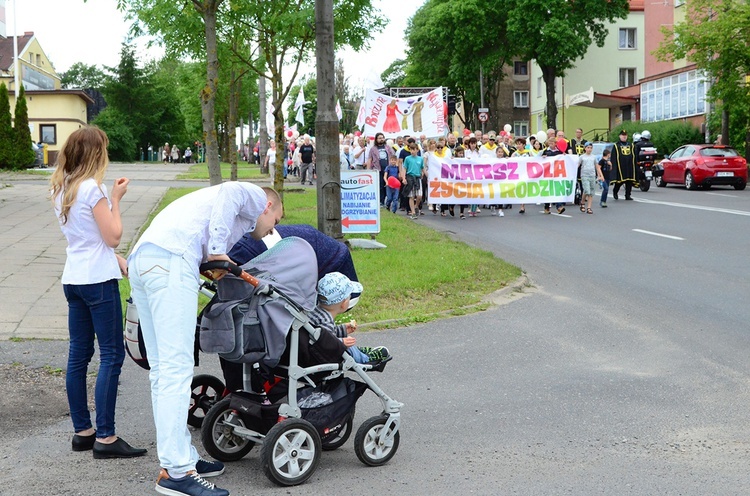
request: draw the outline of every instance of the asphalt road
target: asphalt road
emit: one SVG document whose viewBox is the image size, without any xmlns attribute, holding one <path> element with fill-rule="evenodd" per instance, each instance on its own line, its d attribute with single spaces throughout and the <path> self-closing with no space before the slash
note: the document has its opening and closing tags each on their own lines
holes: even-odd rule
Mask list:
<svg viewBox="0 0 750 496">
<path fill-rule="evenodd" d="M 388 465 L 371 469 L 357 461 L 351 441 L 335 452 L 324 452 L 317 473 L 303 486 L 283 490 L 272 485 L 260 470 L 257 448 L 215 481 L 236 495 L 275 494 L 298 495 L 398 494 L 557 495 L 743 495 L 750 492 L 749 374 L 747 232 L 750 210 L 750 191 L 718 190 L 691 192 L 672 186 L 634 194 L 636 201 L 609 201 L 610 208 L 587 215 L 570 206 L 564 216 L 540 214 L 541 207 L 528 206 L 524 217 L 514 207 L 503 219 L 487 215 L 465 220 L 426 216 L 417 221 L 451 233 L 524 268 L 533 285 L 525 296 L 485 312 L 402 329 L 369 332 L 359 337 L 363 345 L 386 344 L 396 357 L 376 380 L 393 397 L 403 402 L 400 450 Z M 152 494 L 157 467 L 146 374 L 128 361 L 123 371 L 118 408 L 118 431 L 133 444 L 149 447 L 149 456 L 138 460 L 94 461 L 89 455 L 69 452 L 69 419 L 36 429 L 26 439 L 13 441 L 0 457 L 5 480 L 0 494 L 90 495 L 107 494 Z M 358 402 L 355 426 L 381 409 L 369 392 Z M 35 344 L 40 359 L 62 360 L 57 343 Z M 218 362 L 207 356 L 197 371 L 218 374 Z M 193 437 L 201 450 L 198 432 Z"/>
</svg>

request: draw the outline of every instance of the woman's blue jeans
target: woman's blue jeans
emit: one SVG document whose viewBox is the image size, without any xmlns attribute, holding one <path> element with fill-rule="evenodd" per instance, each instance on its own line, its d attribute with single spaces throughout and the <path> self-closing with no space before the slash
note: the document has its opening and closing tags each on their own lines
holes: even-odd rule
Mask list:
<svg viewBox="0 0 750 496">
<path fill-rule="evenodd" d="M 70 341 L 66 378 L 66 388 L 71 417 L 75 432 L 83 431 L 92 427 L 88 403 L 86 381 L 89 363 L 94 353 L 94 345 L 95 337 L 99 347 L 100 363 L 95 386 L 96 429 L 98 439 L 115 435 L 115 410 L 119 377 L 125 354 L 123 340 L 123 320 L 118 281 L 113 279 L 105 282 L 83 285 L 64 285 L 63 287 L 69 310 L 68 320 Z"/>
</svg>

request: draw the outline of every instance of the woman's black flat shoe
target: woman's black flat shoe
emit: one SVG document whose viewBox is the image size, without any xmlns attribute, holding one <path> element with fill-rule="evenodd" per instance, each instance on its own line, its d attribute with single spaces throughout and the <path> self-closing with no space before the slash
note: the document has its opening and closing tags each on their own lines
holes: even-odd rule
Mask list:
<svg viewBox="0 0 750 496">
<path fill-rule="evenodd" d="M 147 450 L 140 448 L 135 448 L 131 446 L 121 438 L 118 438 L 114 443 L 106 444 L 96 441 L 93 446 L 93 458 L 98 459 L 121 458 L 130 458 L 142 456 L 146 454 Z"/>
<path fill-rule="evenodd" d="M 72 439 L 72 451 L 85 451 L 90 450 L 93 448 L 96 437 L 95 433 L 88 436 L 84 436 L 75 434 Z"/>
</svg>

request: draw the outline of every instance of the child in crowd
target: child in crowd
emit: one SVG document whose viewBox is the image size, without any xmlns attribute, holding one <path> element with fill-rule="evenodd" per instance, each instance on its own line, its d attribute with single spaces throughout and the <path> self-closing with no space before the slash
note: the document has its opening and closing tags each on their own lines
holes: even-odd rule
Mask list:
<svg viewBox="0 0 750 496">
<path fill-rule="evenodd" d="M 384 175 L 384 180 L 386 184 L 386 197 L 385 204 L 386 208 L 394 213 L 397 212 L 399 204 L 399 196 L 400 186 L 398 160 L 397 156 L 394 154 L 389 157 L 389 165 L 386 167 Z"/>
<path fill-rule="evenodd" d="M 602 177 L 600 184 L 602 189 L 600 200 L 600 208 L 607 208 L 606 202 L 609 188 L 610 176 L 612 165 L 610 159 L 611 152 L 608 148 L 603 150 L 602 157 L 598 163 Z"/>
<path fill-rule="evenodd" d="M 414 219 L 418 218 L 419 214 L 417 207 L 421 200 L 422 190 L 421 180 L 424 169 L 424 158 L 418 155 L 418 149 L 416 143 L 411 143 L 409 146 L 410 155 L 404 159 L 404 176 L 401 181 L 405 184 L 405 194 L 409 199 L 409 205 L 410 209 L 409 214 L 410 218 Z"/>
<path fill-rule="evenodd" d="M 384 360 L 390 356 L 387 347 L 381 346 L 372 348 L 355 346 L 356 339 L 348 335 L 356 331 L 357 326 L 356 321 L 353 320 L 346 324 L 335 325 L 336 316 L 346 311 L 349 307 L 350 298 L 352 293 L 361 293 L 364 289 L 360 283 L 352 281 L 346 276 L 339 272 L 330 272 L 318 281 L 318 304 L 309 317 L 312 325 L 321 329 L 332 333 L 341 339 L 348 352 L 358 364 Z"/>
<path fill-rule="evenodd" d="M 493 205 L 489 208 L 491 208 L 491 215 L 494 216 L 504 217 L 503 205 Z M 504 144 L 501 144 L 496 147 L 496 158 L 507 158 L 508 154 Z"/>
<path fill-rule="evenodd" d="M 593 215 L 592 204 L 595 187 L 596 182 L 604 180 L 600 166 L 597 162 L 596 157 L 592 154 L 593 146 L 591 142 L 586 142 L 584 146 L 584 154 L 579 156 L 580 173 L 583 192 L 583 196 L 580 207 L 581 212 L 585 212 Z"/>
</svg>

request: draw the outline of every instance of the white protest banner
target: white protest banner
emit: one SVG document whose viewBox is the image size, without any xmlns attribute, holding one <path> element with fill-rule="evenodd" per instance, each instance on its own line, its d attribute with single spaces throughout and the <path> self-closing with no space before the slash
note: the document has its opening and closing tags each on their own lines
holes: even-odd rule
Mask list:
<svg viewBox="0 0 750 496">
<path fill-rule="evenodd" d="M 439 159 L 430 155 L 428 163 L 429 202 L 437 204 L 528 204 L 539 203 L 572 202 L 574 198 L 579 156 L 565 154 L 551 157 L 526 157 L 463 159 Z"/>
<path fill-rule="evenodd" d="M 445 120 L 445 107 L 442 86 L 427 93 L 404 98 L 396 98 L 385 95 L 372 90 L 367 90 L 365 100 L 364 135 L 370 137 L 381 131 L 388 138 L 395 138 L 406 134 L 411 135 L 419 135 L 423 134 L 428 137 L 444 136 L 447 131 Z"/>
<path fill-rule="evenodd" d="M 378 171 L 342 170 L 340 173 L 341 195 L 342 234 L 358 233 L 380 233 L 380 222 L 379 175 Z"/>
</svg>

